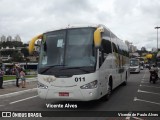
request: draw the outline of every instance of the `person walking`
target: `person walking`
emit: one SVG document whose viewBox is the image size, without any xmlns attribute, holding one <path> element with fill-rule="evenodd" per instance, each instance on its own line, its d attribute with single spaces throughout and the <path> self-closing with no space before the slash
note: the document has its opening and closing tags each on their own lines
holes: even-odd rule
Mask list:
<svg viewBox="0 0 160 120">
<path fill-rule="evenodd" d="M 27 87 L 26 86 L 26 82 L 24 70 L 21 68 L 20 72 L 20 76 L 22 87 L 23 88 Z"/>
<path fill-rule="evenodd" d="M 19 71 L 20 67 L 19 65 L 15 65 L 15 69 L 16 79 L 16 86 L 19 87 L 19 83 L 20 73 Z"/>
<path fill-rule="evenodd" d="M 0 89 L 4 89 L 3 86 L 3 78 L 4 72 L 1 68 L 0 71 Z"/>
</svg>

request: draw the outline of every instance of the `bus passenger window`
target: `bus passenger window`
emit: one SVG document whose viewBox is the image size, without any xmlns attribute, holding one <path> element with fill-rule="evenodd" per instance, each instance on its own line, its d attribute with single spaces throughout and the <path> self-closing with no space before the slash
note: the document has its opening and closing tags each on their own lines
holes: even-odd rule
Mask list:
<svg viewBox="0 0 160 120">
<path fill-rule="evenodd" d="M 99 50 L 99 65 L 100 67 L 103 63 L 105 59 L 104 56 L 104 51 L 102 45 L 101 48 Z"/>
<path fill-rule="evenodd" d="M 99 51 L 99 67 L 103 64 L 104 60 L 104 53 L 102 48 L 100 48 Z"/>
<path fill-rule="evenodd" d="M 112 44 L 113 48 L 113 52 L 118 53 L 117 47 L 113 42 Z"/>
<path fill-rule="evenodd" d="M 108 40 L 102 40 L 102 47 L 104 51 L 104 53 L 108 54 L 111 53 L 112 53 L 111 42 Z"/>
</svg>

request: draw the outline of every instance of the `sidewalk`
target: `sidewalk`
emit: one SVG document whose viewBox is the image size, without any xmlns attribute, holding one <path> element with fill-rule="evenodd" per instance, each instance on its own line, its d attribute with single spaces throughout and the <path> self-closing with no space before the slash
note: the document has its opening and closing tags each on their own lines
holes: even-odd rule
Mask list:
<svg viewBox="0 0 160 120">
<path fill-rule="evenodd" d="M 26 82 L 26 88 L 22 88 L 21 84 L 21 80 L 19 80 L 20 87 L 18 87 L 14 84 L 16 84 L 16 80 L 4 81 L 3 85 L 4 83 L 3 88 L 5 89 L 0 89 L 0 95 L 2 95 L 16 92 L 25 91 L 31 90 L 37 88 L 37 79 L 35 78 L 31 78 L 33 79 L 27 79 Z"/>
</svg>

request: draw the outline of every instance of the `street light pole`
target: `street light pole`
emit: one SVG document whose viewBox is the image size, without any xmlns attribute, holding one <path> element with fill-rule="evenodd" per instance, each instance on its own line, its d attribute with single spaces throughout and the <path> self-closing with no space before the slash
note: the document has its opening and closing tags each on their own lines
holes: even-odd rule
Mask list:
<svg viewBox="0 0 160 120">
<path fill-rule="evenodd" d="M 158 30 L 160 27 L 159 28 L 158 26 L 154 28 L 157 29 L 157 53 L 158 51 Z"/>
</svg>

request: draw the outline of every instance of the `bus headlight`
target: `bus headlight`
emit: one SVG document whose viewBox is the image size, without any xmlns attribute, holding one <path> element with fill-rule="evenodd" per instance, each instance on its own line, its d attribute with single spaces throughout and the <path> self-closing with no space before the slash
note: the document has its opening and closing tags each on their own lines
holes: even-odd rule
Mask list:
<svg viewBox="0 0 160 120">
<path fill-rule="evenodd" d="M 96 80 L 92 82 L 91 82 L 80 87 L 82 89 L 90 89 L 97 88 L 97 85 L 98 81 Z"/>
<path fill-rule="evenodd" d="M 48 86 L 43 84 L 39 82 L 38 83 L 38 88 L 45 89 L 49 88 L 48 87 Z"/>
</svg>

